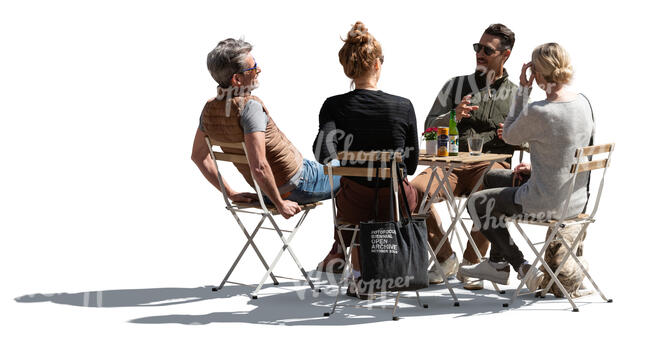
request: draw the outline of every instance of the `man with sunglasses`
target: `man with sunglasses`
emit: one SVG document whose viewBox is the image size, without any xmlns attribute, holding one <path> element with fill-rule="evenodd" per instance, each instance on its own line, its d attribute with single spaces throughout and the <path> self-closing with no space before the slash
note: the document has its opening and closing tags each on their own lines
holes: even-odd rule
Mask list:
<svg viewBox="0 0 650 347">
<path fill-rule="evenodd" d="M 483 151 L 489 153 L 503 153 L 512 154 L 515 149 L 500 138 L 497 132 L 507 116 L 511 103 L 518 86 L 510 81 L 504 65 L 511 53 L 515 40 L 515 34 L 503 24 L 492 24 L 485 30 L 478 43 L 473 45 L 476 56 L 476 69 L 473 74 L 454 77 L 445 84 L 439 93 L 425 121 L 425 128 L 443 126 L 449 126 L 450 111 L 455 109 L 457 126 L 459 131 L 459 151 L 468 152 L 467 139 L 472 136 L 479 136 L 484 140 Z M 455 197 L 469 194 L 487 167 L 488 163 L 478 163 L 455 168 L 448 177 Z M 442 276 L 451 276 L 458 270 L 459 262 L 452 250 L 448 241 L 444 239 L 445 243 L 438 254 L 442 269 L 435 268 L 429 274 L 430 283 L 442 283 Z M 429 232 L 429 241 L 434 248 L 442 241 L 444 233 L 440 219 L 432 203 L 431 212 L 438 223 L 434 233 Z M 428 168 L 413 180 L 412 184 L 422 195 L 434 170 Z M 480 259 L 468 242 L 463 257 L 463 265 L 478 263 Z M 479 232 L 472 232 L 472 236 L 483 257 L 489 246 L 487 239 Z M 457 277 L 464 282 L 465 289 L 483 289 L 482 281 Z M 510 167 L 508 162 L 494 164 L 493 169 Z M 435 191 L 438 183 L 434 180 L 428 194 Z M 442 170 L 438 168 L 438 175 L 442 178 Z M 444 198 L 443 192 L 439 192 L 439 197 Z"/>
<path fill-rule="evenodd" d="M 250 165 L 234 164 L 252 188 L 254 185 L 253 179 L 258 183 L 265 196 L 265 200 L 274 204 L 283 217 L 288 218 L 302 211 L 299 205 L 329 199 L 331 190 L 328 177 L 319 163 L 304 159 L 297 149 L 278 128 L 261 100 L 250 92 L 259 86 L 258 77 L 262 71 L 251 54 L 252 45 L 242 40 L 227 39 L 220 42 L 208 55 L 207 62 L 208 70 L 218 84 L 217 96 L 206 103 L 201 114 L 199 125 L 195 135 L 192 152 L 192 159 L 209 182 L 220 190 L 217 169 L 210 157 L 208 149 L 204 139 L 206 135 L 212 140 L 222 142 L 244 142 Z M 232 189 L 222 176 L 224 187 L 229 198 L 236 202 L 251 202 L 257 199 L 257 195 L 250 193 L 240 193 Z M 225 153 L 244 154 L 241 150 L 222 148 Z M 335 189 L 338 189 L 340 177 L 336 177 L 334 181 Z"/>
</svg>

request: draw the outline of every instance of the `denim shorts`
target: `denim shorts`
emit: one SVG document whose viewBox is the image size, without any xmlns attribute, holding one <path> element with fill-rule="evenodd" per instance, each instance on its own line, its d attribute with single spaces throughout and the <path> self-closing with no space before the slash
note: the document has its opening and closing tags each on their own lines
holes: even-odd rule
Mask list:
<svg viewBox="0 0 650 347">
<path fill-rule="evenodd" d="M 295 189 L 292 190 L 290 194 L 286 199 L 302 204 L 306 204 L 329 199 L 331 198 L 332 188 L 329 181 L 329 176 L 324 171 L 324 165 L 307 159 L 303 159 L 302 173 L 301 173 Z M 336 194 L 340 187 L 340 176 L 333 176 L 333 193 Z M 340 166 L 338 159 L 331 162 L 333 166 Z M 266 203 L 272 202 L 264 195 Z"/>
</svg>

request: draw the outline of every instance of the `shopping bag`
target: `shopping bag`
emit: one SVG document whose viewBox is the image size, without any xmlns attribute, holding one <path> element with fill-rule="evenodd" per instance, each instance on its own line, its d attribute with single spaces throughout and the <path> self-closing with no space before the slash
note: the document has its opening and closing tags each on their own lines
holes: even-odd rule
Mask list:
<svg viewBox="0 0 650 347">
<path fill-rule="evenodd" d="M 398 291 L 415 290 L 428 287 L 428 278 L 427 274 L 428 260 L 427 238 L 426 223 L 424 219 L 414 219 L 411 215 L 402 181 L 402 168 L 397 168 L 398 184 L 401 189 L 401 194 L 405 209 L 400 209 L 401 220 L 396 221 L 394 211 L 393 182 L 391 178 L 390 221 L 380 222 L 375 221 L 378 203 L 377 194 L 378 187 L 375 187 L 375 208 L 372 219 L 367 222 L 361 222 L 359 239 L 360 245 L 360 259 L 362 279 L 361 284 L 369 292 Z M 395 167 L 391 163 L 391 168 Z"/>
</svg>

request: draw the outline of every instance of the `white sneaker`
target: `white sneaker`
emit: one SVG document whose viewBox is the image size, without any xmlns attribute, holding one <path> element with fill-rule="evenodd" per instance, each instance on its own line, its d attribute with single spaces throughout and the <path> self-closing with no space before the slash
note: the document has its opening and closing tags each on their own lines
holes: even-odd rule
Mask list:
<svg viewBox="0 0 650 347">
<path fill-rule="evenodd" d="M 531 264 L 524 263 L 526 264 L 522 264 L 518 272 L 517 279 L 521 280 L 531 268 L 533 272 L 529 277 L 525 283 L 529 291 L 532 292 L 536 291 L 540 286 L 544 278 L 544 273 L 540 271 L 540 270 L 536 268 L 532 268 Z"/>
<path fill-rule="evenodd" d="M 510 268 L 508 263 L 493 263 L 488 260 L 484 260 L 478 264 L 462 266 L 460 267 L 459 272 L 462 276 L 469 277 L 474 277 L 479 279 L 492 281 L 500 284 L 507 285 L 509 281 Z"/>
<path fill-rule="evenodd" d="M 463 283 L 463 288 L 469 290 L 481 290 L 484 288 L 483 281 L 479 279 L 475 278 L 467 277 L 463 276 L 460 272 L 457 272 L 456 277 L 459 281 Z M 473 265 L 468 260 L 464 259 L 460 265 L 464 266 Z"/>
<path fill-rule="evenodd" d="M 453 254 L 446 260 L 440 264 L 443 270 L 443 271 L 439 271 L 438 267 L 434 265 L 434 268 L 428 272 L 429 284 L 438 284 L 443 283 L 443 279 L 442 274 L 444 271 L 445 279 L 456 274 L 459 267 L 459 263 L 455 253 L 451 253 Z"/>
</svg>

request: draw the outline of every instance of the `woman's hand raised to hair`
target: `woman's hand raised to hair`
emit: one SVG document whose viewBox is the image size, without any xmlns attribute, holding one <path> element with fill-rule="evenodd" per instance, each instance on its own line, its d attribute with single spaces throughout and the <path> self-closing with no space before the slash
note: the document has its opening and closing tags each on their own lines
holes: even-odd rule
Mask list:
<svg viewBox="0 0 650 347">
<path fill-rule="evenodd" d="M 529 63 L 523 64 L 521 71 L 520 80 L 520 85 L 527 88 L 533 87 L 532 86 L 535 79 L 534 73 L 532 73 L 532 68 L 533 64 L 534 63 L 530 62 Z M 530 78 L 527 78 L 527 71 L 530 67 L 531 69 L 531 74 Z"/>
</svg>

